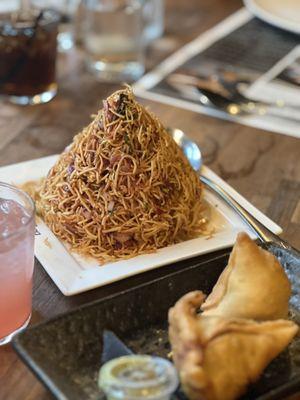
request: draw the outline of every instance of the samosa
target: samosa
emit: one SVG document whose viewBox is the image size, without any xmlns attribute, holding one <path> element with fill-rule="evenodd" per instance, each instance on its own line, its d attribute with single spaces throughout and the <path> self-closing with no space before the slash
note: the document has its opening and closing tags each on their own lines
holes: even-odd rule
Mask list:
<svg viewBox="0 0 300 400">
<path fill-rule="evenodd" d="M 280 320 L 264 322 L 257 322 L 249 319 L 231 318 L 225 318 L 221 316 L 206 316 L 197 312 L 205 297 L 201 291 L 195 291 L 187 294 L 181 298 L 169 312 L 169 336 L 172 347 L 173 359 L 178 370 L 183 389 L 190 400 L 234 400 L 246 391 L 248 384 L 255 382 L 269 363 L 289 344 L 298 331 L 297 325 L 291 321 L 285 320 Z"/>
<path fill-rule="evenodd" d="M 201 308 L 204 312 L 204 315 L 218 315 L 226 317 L 248 318 L 258 320 L 272 320 L 282 318 L 287 318 L 291 288 L 290 282 L 283 268 L 275 256 L 269 252 L 261 248 L 245 233 L 239 233 L 231 254 L 229 260 L 228 264 L 220 276 L 210 295 L 207 298 Z"/>
</svg>

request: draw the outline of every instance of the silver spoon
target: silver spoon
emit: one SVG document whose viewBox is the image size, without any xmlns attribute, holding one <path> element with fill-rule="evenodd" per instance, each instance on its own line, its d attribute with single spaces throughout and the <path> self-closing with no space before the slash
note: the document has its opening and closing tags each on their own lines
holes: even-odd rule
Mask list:
<svg viewBox="0 0 300 400">
<path fill-rule="evenodd" d="M 273 242 L 286 249 L 291 249 L 291 246 L 276 235 L 261 223 L 242 206 L 225 190 L 218 184 L 205 176 L 201 175 L 201 169 L 203 162 L 201 152 L 197 144 L 188 138 L 182 130 L 178 129 L 168 130 L 176 143 L 180 146 L 194 170 L 198 172 L 201 182 L 213 192 L 223 199 L 231 208 L 235 210 L 238 214 L 248 225 L 255 233 L 262 243 L 266 243 Z"/>
</svg>

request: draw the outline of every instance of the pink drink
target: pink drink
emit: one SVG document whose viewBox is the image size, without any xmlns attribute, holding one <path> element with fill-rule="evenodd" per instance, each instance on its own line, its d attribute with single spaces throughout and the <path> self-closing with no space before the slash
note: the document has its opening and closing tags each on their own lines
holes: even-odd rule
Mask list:
<svg viewBox="0 0 300 400">
<path fill-rule="evenodd" d="M 8 342 L 16 331 L 26 326 L 30 318 L 32 305 L 32 280 L 34 260 L 34 235 L 35 231 L 34 214 L 34 207 L 32 202 L 29 197 L 24 193 L 7 185 L 0 184 L 0 345 Z"/>
</svg>

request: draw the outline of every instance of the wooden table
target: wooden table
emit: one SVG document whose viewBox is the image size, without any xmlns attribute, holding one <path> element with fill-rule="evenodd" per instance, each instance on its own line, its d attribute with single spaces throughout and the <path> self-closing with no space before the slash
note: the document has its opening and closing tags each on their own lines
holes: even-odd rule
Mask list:
<svg viewBox="0 0 300 400">
<path fill-rule="evenodd" d="M 282 236 L 294 246 L 300 248 L 300 140 L 292 137 L 267 132 L 212 118 L 161 104 L 146 102 L 154 112 L 158 114 L 166 125 L 175 126 L 182 129 L 200 145 L 207 164 L 256 206 L 284 228 L 284 232 Z M 4 104 L 0 104 L 0 166 L 61 152 L 74 136 L 90 119 L 90 115 L 98 109 L 102 101 L 115 87 L 97 82 L 85 71 L 81 51 L 75 50 L 66 55 L 61 55 L 58 62 L 59 80 L 59 93 L 55 99 L 47 105 L 25 108 Z M 184 43 L 192 39 L 240 7 L 242 3 L 238 0 L 167 0 L 166 36 L 152 45 L 148 52 L 148 68 L 152 67 Z M 9 345 L 0 348 L 0 400 L 50 400 L 52 397 L 21 362 Z M 32 323 L 54 316 L 89 301 L 103 297 L 108 291 L 117 290 L 117 286 L 94 290 L 87 293 L 68 298 L 62 295 L 37 261 L 34 278 L 33 309 Z"/>
</svg>

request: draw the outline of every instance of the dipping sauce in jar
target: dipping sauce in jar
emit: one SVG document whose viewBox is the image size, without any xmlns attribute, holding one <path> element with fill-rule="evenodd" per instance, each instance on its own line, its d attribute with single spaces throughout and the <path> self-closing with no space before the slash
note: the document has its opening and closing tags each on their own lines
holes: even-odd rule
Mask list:
<svg viewBox="0 0 300 400">
<path fill-rule="evenodd" d="M 159 357 L 155 357 L 144 355 L 130 355 L 111 360 L 101 368 L 99 376 L 99 386 L 104 392 L 109 400 L 138 400 L 142 399 L 153 400 L 168 400 L 176 389 L 178 385 L 178 378 L 176 370 L 172 363 L 165 359 Z"/>
</svg>

